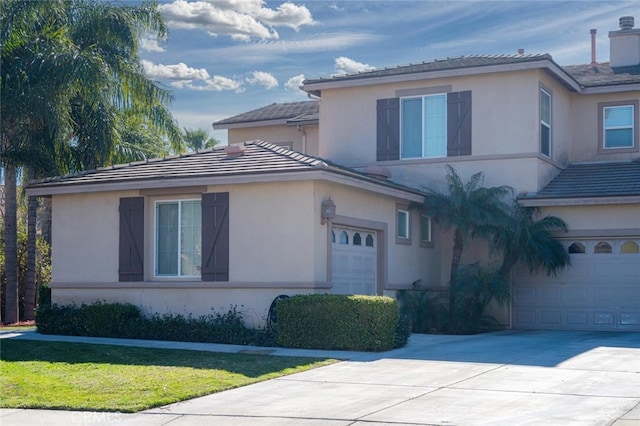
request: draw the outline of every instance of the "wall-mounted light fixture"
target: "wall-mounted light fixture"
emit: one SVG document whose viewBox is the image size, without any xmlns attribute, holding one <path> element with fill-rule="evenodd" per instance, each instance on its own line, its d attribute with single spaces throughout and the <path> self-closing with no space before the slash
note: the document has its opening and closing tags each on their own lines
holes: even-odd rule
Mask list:
<svg viewBox="0 0 640 426">
<path fill-rule="evenodd" d="M 321 207 L 321 224 L 323 225 L 334 218 L 336 214 L 336 205 L 331 198 L 327 198 L 329 199 L 323 201 Z"/>
</svg>

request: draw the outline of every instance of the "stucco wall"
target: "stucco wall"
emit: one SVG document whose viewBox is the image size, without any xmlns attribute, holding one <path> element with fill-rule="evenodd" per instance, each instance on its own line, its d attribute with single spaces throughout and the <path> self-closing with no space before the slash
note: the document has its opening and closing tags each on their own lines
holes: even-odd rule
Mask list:
<svg viewBox="0 0 640 426">
<path fill-rule="evenodd" d="M 570 233 L 576 231 L 588 231 L 595 236 L 598 234 L 607 236 L 611 231 L 620 230 L 627 230 L 631 234 L 640 235 L 640 204 L 630 204 L 594 205 L 545 207 L 541 208 L 541 214 L 546 215 L 553 215 L 561 218 L 567 223 Z"/>
<path fill-rule="evenodd" d="M 599 116 L 598 103 L 623 100 L 640 100 L 640 90 L 635 92 L 598 95 L 572 95 L 572 127 L 574 130 L 572 142 L 571 157 L 571 162 L 592 161 L 615 161 L 633 158 L 638 156 L 640 152 L 636 149 L 633 153 L 610 150 L 599 154 L 598 127 L 598 120 Z"/>
<path fill-rule="evenodd" d="M 228 143 L 231 145 L 254 140 L 262 140 L 276 144 L 291 144 L 292 149 L 301 152 L 313 155 L 318 155 L 318 125 L 307 125 L 303 126 L 299 129 L 296 127 L 289 127 L 284 124 L 264 126 L 228 129 Z"/>
</svg>

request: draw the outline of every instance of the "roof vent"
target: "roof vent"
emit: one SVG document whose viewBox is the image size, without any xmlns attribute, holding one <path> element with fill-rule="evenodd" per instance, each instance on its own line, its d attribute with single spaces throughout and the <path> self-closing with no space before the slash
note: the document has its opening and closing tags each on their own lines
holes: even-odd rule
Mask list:
<svg viewBox="0 0 640 426">
<path fill-rule="evenodd" d="M 634 17 L 632 16 L 624 16 L 619 18 L 619 25 L 620 29 L 625 30 L 633 29 L 634 25 Z"/>
<path fill-rule="evenodd" d="M 596 54 L 596 37 L 597 29 L 592 29 L 590 30 L 591 40 L 591 66 L 593 67 L 597 65 Z"/>
<path fill-rule="evenodd" d="M 376 179 L 380 180 L 385 181 L 391 178 L 391 172 L 388 168 L 373 164 L 366 167 L 364 171 L 364 174 Z"/>
<path fill-rule="evenodd" d="M 521 48 L 520 47 L 517 51 L 518 56 L 524 56 L 525 50 L 526 49 Z"/>
<path fill-rule="evenodd" d="M 246 149 L 244 145 L 230 145 L 224 147 L 224 151 L 226 155 L 227 158 L 234 158 L 239 157 L 244 155 Z"/>
</svg>

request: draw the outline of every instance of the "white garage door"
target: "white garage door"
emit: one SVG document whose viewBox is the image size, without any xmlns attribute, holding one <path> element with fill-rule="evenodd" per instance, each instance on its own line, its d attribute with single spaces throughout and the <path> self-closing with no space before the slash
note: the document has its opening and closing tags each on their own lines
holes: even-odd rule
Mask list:
<svg viewBox="0 0 640 426">
<path fill-rule="evenodd" d="M 557 277 L 549 277 L 545 275 L 529 276 L 527 268 L 518 269 L 514 279 L 513 296 L 513 327 L 519 329 L 586 330 L 613 330 L 640 331 L 640 239 L 568 240 L 565 245 L 570 254 L 572 266 L 564 270 Z"/>
<path fill-rule="evenodd" d="M 332 231 L 331 255 L 332 259 L 332 279 L 333 283 L 332 294 L 361 294 L 376 295 L 376 248 L 377 244 L 375 232 L 350 228 L 333 226 Z"/>
</svg>

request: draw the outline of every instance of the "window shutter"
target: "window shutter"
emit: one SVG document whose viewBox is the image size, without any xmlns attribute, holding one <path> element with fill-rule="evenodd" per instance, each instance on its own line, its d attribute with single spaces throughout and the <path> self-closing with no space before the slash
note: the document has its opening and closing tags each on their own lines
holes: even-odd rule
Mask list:
<svg viewBox="0 0 640 426">
<path fill-rule="evenodd" d="M 119 233 L 119 281 L 123 282 L 134 281 L 144 281 L 144 275 L 144 197 L 129 197 L 120 199 L 119 216 L 120 216 Z"/>
<path fill-rule="evenodd" d="M 400 157 L 400 107 L 399 98 L 392 98 L 388 99 L 381 99 L 377 100 L 377 153 L 376 157 L 377 161 L 398 160 Z"/>
<path fill-rule="evenodd" d="M 202 196 L 202 255 L 201 276 L 202 281 L 229 281 L 229 192 L 223 193 L 204 193 Z"/>
<path fill-rule="evenodd" d="M 447 94 L 447 157 L 455 156 L 472 155 L 471 130 L 471 91 L 464 91 L 462 92 L 452 92 Z"/>
</svg>

